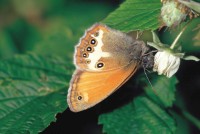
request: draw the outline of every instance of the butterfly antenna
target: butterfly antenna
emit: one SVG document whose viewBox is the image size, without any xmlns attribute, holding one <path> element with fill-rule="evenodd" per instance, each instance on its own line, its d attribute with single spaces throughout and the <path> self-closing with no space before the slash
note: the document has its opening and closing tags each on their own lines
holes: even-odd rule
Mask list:
<svg viewBox="0 0 200 134">
<path fill-rule="evenodd" d="M 152 90 L 155 94 L 156 96 L 157 94 L 157 93 L 152 84 L 146 72 L 146 70 L 143 64 L 143 67 L 144 73 L 150 85 Z"/>
<path fill-rule="evenodd" d="M 170 28 L 167 27 L 165 27 L 164 32 L 165 32 Z"/>
<path fill-rule="evenodd" d="M 144 54 L 143 57 L 146 56 L 147 56 L 153 53 L 158 52 L 158 50 L 155 50 L 151 51 L 147 53 Z"/>
<path fill-rule="evenodd" d="M 152 68 L 154 63 L 154 59 L 153 61 L 154 58 L 153 53 L 158 51 L 156 50 L 152 51 L 151 51 L 143 55 L 142 61 L 142 65 L 143 67 L 144 73 L 150 85 L 152 90 L 155 94 L 156 96 L 157 94 L 157 93 L 152 84 L 147 74 L 146 69 L 149 73 L 149 69 L 148 71 L 147 68 Z"/>
</svg>

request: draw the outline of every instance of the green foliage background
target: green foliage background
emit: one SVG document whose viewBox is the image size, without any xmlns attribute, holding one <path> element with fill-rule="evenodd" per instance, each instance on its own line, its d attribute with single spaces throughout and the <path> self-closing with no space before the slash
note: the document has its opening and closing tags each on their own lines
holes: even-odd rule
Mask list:
<svg viewBox="0 0 200 134">
<path fill-rule="evenodd" d="M 46 133 L 97 133 L 120 134 L 135 133 L 142 134 L 146 133 L 151 134 L 161 133 L 166 134 L 170 133 L 181 134 L 185 134 L 200 133 L 200 110 L 199 106 L 200 96 L 200 87 L 199 82 L 200 78 L 199 67 L 199 63 L 183 61 L 177 75 L 169 79 L 165 77 L 154 74 L 148 74 L 155 90 L 153 91 L 146 78 L 142 69 L 127 83 L 114 94 L 104 101 L 93 108 L 79 113 L 73 113 L 68 110 L 66 100 L 67 90 L 71 76 L 74 70 L 73 59 L 74 46 L 78 43 L 79 39 L 84 33 L 84 31 L 96 22 L 100 22 L 106 24 L 111 27 L 132 34 L 136 33 L 131 31 L 143 30 L 145 36 L 140 38 L 146 40 L 151 39 L 151 34 L 146 30 L 154 30 L 158 29 L 161 23 L 159 17 L 161 5 L 160 0 L 130 0 L 122 1 L 112 0 L 108 1 L 88 0 L 29 0 L 25 1 L 21 0 L 1 0 L 0 3 L 0 105 L 0 133 L 4 134 L 17 133 L 21 134 L 28 133 L 34 134 L 39 132 Z M 181 39 L 180 43 L 183 47 L 184 52 L 199 56 L 200 42 L 199 18 L 195 18 L 191 23 Z M 178 33 L 181 29 L 181 25 L 177 28 L 158 31 L 158 35 L 164 43 L 171 44 Z M 77 127 L 76 131 L 71 128 Z"/>
</svg>

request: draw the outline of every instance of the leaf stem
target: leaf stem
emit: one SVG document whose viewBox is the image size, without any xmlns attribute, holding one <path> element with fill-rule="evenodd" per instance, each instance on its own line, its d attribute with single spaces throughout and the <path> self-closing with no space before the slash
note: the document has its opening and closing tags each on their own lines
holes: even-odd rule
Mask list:
<svg viewBox="0 0 200 134">
<path fill-rule="evenodd" d="M 190 122 L 200 130 L 200 120 L 199 120 L 192 115 L 187 111 L 181 109 L 176 105 L 174 105 L 172 109 L 173 111 L 173 112 L 177 113 L 177 114 L 182 116 L 184 118 Z"/>
<path fill-rule="evenodd" d="M 199 120 L 192 115 L 188 112 L 186 111 L 182 111 L 184 117 L 192 123 L 200 130 L 200 120 Z"/>
<path fill-rule="evenodd" d="M 175 46 L 183 33 L 187 27 L 189 23 L 189 21 L 180 32 L 170 47 L 172 49 L 174 49 Z"/>
</svg>

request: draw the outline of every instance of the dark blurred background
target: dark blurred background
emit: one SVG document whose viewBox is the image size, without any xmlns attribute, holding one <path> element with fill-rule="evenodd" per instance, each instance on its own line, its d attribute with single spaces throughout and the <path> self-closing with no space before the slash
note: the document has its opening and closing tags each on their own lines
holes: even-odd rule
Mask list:
<svg viewBox="0 0 200 134">
<path fill-rule="evenodd" d="M 102 20 L 112 11 L 119 5 L 120 1 L 118 0 L 109 0 L 111 1 L 104 0 L 25 0 L 0 0 L 0 52 L 0 58 L 8 58 L 12 56 L 17 53 L 22 53 L 33 52 L 38 54 L 47 55 L 71 56 L 73 52 L 74 45 L 78 43 L 79 38 L 83 35 L 84 31 L 93 24 Z"/>
<path fill-rule="evenodd" d="M 79 38 L 83 35 L 84 31 L 93 24 L 101 21 L 111 12 L 118 7 L 122 0 L 0 0 L 0 59 L 6 59 L 12 57 L 16 54 L 25 54 L 30 52 L 42 55 L 54 55 L 62 57 L 73 57 L 74 47 L 78 42 Z M 61 114 L 56 115 L 57 121 L 52 123 L 49 127 L 45 129 L 42 133 L 55 134 L 102 134 L 102 126 L 98 124 L 98 116 L 102 113 L 109 112 L 131 101 L 134 97 L 143 92 L 141 88 L 135 84 L 135 80 L 139 74 L 144 72 L 141 70 L 137 72 L 134 78 L 131 79 L 114 94 L 98 105 L 88 110 L 78 113 L 73 113 L 68 109 Z M 177 75 L 179 82 L 177 86 L 177 104 L 188 111 L 197 118 L 200 119 L 200 109 L 199 105 L 200 101 L 200 64 L 196 62 L 186 61 L 182 61 Z M 189 129 L 188 133 L 197 134 L 200 132 L 196 127 L 187 121 L 185 126 Z M 200 57 L 200 53 L 196 52 L 194 54 Z M 192 50 L 190 53 L 193 54 Z"/>
</svg>

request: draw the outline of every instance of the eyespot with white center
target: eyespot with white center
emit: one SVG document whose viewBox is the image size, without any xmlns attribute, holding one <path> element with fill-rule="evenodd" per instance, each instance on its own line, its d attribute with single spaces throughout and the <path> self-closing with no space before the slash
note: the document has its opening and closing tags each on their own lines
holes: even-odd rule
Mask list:
<svg viewBox="0 0 200 134">
<path fill-rule="evenodd" d="M 92 45 L 96 45 L 97 43 L 97 42 L 93 37 L 90 41 L 91 46 Z"/>
<path fill-rule="evenodd" d="M 96 64 L 96 68 L 102 68 L 104 65 L 104 63 L 100 62 Z"/>
<path fill-rule="evenodd" d="M 88 55 L 87 53 L 83 53 L 82 55 L 85 59 L 86 57 L 87 59 Z"/>
<path fill-rule="evenodd" d="M 89 52 L 92 52 L 93 50 L 93 48 L 89 46 L 90 47 L 88 47 L 85 49 Z"/>
<path fill-rule="evenodd" d="M 78 96 L 78 99 L 79 101 L 82 100 L 82 96 Z"/>
</svg>

